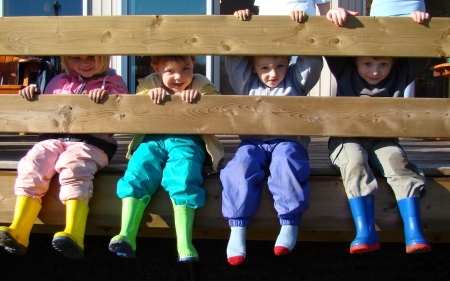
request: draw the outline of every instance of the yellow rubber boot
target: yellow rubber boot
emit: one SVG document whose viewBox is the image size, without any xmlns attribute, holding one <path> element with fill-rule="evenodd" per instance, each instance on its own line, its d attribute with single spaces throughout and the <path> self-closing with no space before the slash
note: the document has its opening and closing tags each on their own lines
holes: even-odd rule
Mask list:
<svg viewBox="0 0 450 281">
<path fill-rule="evenodd" d="M 32 228 L 41 208 L 40 200 L 25 196 L 18 196 L 16 199 L 14 218 L 12 224 L 8 227 L 0 226 L 0 246 L 4 246 L 5 250 L 13 254 L 22 255 L 26 253 L 29 242 L 29 236 Z"/>
<path fill-rule="evenodd" d="M 57 250 L 63 253 L 67 258 L 80 259 L 83 257 L 84 249 L 84 237 L 87 218 L 89 210 L 88 204 L 82 201 L 76 200 L 67 200 L 66 203 L 66 226 L 63 232 L 57 232 L 54 236 L 52 243 L 53 247 Z"/>
<path fill-rule="evenodd" d="M 176 205 L 172 200 L 174 211 L 174 216 L 176 232 L 177 242 L 178 260 L 179 262 L 188 263 L 198 261 L 199 257 L 197 251 L 192 243 L 192 238 L 193 222 L 195 213 L 195 209 L 189 207 L 185 205 Z"/>
</svg>

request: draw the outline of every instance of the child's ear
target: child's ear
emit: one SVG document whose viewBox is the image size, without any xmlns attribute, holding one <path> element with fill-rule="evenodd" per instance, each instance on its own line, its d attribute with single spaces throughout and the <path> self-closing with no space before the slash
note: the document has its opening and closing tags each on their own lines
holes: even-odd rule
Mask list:
<svg viewBox="0 0 450 281">
<path fill-rule="evenodd" d="M 156 73 L 160 72 L 159 71 L 159 69 L 158 65 L 154 64 L 151 64 L 151 66 Z"/>
</svg>

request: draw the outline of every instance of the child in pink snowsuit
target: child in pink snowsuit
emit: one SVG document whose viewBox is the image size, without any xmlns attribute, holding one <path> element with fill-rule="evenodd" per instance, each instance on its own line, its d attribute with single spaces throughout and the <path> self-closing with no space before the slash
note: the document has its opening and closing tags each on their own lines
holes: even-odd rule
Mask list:
<svg viewBox="0 0 450 281">
<path fill-rule="evenodd" d="M 55 174 L 59 172 L 60 192 L 60 199 L 66 206 L 66 227 L 64 231 L 56 233 L 52 242 L 54 248 L 62 252 L 67 258 L 82 258 L 84 250 L 84 236 L 86 221 L 89 209 L 88 204 L 93 192 L 93 185 L 92 181 L 96 172 L 107 165 L 117 150 L 117 143 L 112 134 L 57 134 L 39 134 L 37 142 L 26 156 L 21 159 L 18 165 L 18 175 L 15 185 L 15 192 L 17 196 L 13 223 L 8 227 L 0 226 L 0 245 L 7 251 L 14 254 L 23 255 L 27 250 L 29 234 L 41 208 L 41 199 L 48 190 L 51 179 Z M 114 70 L 109 68 L 110 56 L 62 56 L 62 65 L 66 72 L 54 77 L 47 86 L 44 94 L 87 94 L 93 102 L 98 102 L 105 96 L 109 94 L 127 94 L 127 87 L 122 77 L 116 74 Z M 41 90 L 33 86 L 29 86 L 19 91 L 19 95 L 28 100 L 33 100 L 36 93 L 40 94 Z"/>
</svg>

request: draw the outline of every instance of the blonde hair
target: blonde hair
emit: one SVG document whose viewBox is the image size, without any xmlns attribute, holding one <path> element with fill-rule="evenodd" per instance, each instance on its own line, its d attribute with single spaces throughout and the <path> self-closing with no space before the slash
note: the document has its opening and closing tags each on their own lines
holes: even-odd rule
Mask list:
<svg viewBox="0 0 450 281">
<path fill-rule="evenodd" d="M 106 75 L 109 69 L 110 60 L 110 56 L 108 55 L 95 55 L 95 61 L 99 68 L 97 72 L 93 74 L 96 75 L 104 74 Z M 61 56 L 61 66 L 62 68 L 67 74 L 72 75 L 76 73 L 70 66 L 70 58 L 74 56 Z"/>
<path fill-rule="evenodd" d="M 186 62 L 186 59 L 190 57 L 193 63 L 195 63 L 196 59 L 196 56 L 151 56 L 151 65 L 157 65 L 161 63 L 165 63 L 169 61 L 176 61 L 174 62 L 181 61 Z"/>
</svg>

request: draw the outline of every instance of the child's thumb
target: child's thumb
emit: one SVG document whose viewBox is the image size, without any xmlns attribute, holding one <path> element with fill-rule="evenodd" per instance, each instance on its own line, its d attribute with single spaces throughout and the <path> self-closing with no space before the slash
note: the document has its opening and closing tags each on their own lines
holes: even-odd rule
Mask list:
<svg viewBox="0 0 450 281">
<path fill-rule="evenodd" d="M 355 11 L 347 11 L 348 14 L 354 16 L 358 16 L 359 14 L 359 12 Z"/>
</svg>

